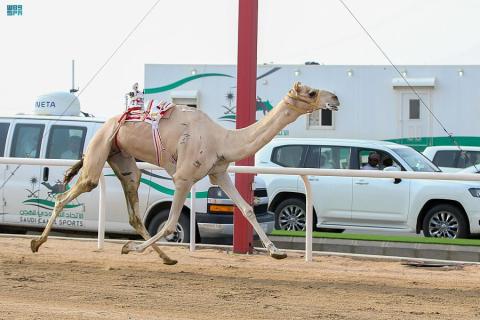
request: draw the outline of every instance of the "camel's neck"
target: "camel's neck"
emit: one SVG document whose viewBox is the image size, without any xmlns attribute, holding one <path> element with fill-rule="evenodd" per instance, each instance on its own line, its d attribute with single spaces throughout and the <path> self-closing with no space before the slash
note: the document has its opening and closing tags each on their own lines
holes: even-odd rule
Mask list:
<svg viewBox="0 0 480 320">
<path fill-rule="evenodd" d="M 300 114 L 297 112 L 289 108 L 283 100 L 264 117 L 259 121 L 245 128 L 230 131 L 225 143 L 226 148 L 228 150 L 225 154 L 226 159 L 231 162 L 243 159 L 256 153 L 261 148 L 270 141 L 288 124 L 296 120 Z"/>
</svg>

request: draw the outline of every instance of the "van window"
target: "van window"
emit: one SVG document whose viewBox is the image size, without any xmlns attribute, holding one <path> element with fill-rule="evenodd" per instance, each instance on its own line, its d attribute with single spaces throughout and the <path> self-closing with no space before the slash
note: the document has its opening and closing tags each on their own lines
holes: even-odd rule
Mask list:
<svg viewBox="0 0 480 320">
<path fill-rule="evenodd" d="M 351 149 L 350 147 L 330 146 L 310 146 L 306 157 L 304 167 L 309 168 L 337 169 L 350 169 L 350 159 Z"/>
<path fill-rule="evenodd" d="M 296 145 L 287 145 L 285 146 L 278 147 L 273 150 L 272 155 L 271 161 L 282 166 L 287 167 L 301 167 L 302 159 L 304 153 L 308 146 Z"/>
<path fill-rule="evenodd" d="M 17 124 L 15 127 L 10 154 L 11 157 L 30 158 L 37 158 L 39 157 L 43 133 L 44 131 L 44 125 L 36 124 Z"/>
<path fill-rule="evenodd" d="M 55 125 L 51 127 L 48 141 L 46 158 L 51 159 L 81 159 L 83 148 L 85 140 L 86 131 L 86 127 L 66 126 Z"/>
<path fill-rule="evenodd" d="M 0 123 L 0 156 L 2 157 L 4 156 L 6 140 L 8 132 L 9 127 L 9 123 Z"/>
</svg>

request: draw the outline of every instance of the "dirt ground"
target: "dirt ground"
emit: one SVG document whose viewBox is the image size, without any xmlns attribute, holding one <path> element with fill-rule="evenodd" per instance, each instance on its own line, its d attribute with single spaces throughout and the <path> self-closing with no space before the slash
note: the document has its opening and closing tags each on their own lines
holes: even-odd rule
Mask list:
<svg viewBox="0 0 480 320">
<path fill-rule="evenodd" d="M 403 265 L 399 262 L 391 262 L 328 256 L 314 257 L 314 263 L 305 263 L 301 254 L 292 254 L 285 260 L 274 260 L 261 253 L 250 255 L 238 255 L 215 249 L 201 249 L 191 254 L 187 248 L 165 247 L 165 251 L 180 262 L 174 266 L 164 266 L 154 252 L 120 255 L 121 244 L 107 243 L 104 251 L 96 252 L 96 242 L 50 239 L 36 255 L 30 252 L 28 238 L 0 238 L 0 319 L 357 319 L 480 319 L 480 266 L 429 268 L 416 268 Z"/>
</svg>

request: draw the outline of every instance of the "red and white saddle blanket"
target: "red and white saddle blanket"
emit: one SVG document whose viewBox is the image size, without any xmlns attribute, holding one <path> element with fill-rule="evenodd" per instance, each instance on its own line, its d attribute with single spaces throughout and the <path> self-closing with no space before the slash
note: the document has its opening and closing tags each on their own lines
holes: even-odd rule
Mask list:
<svg viewBox="0 0 480 320">
<path fill-rule="evenodd" d="M 156 153 L 157 164 L 160 165 L 162 154 L 165 150 L 165 148 L 162 142 L 158 129 L 160 120 L 169 118 L 175 104 L 169 102 L 152 100 L 147 103 L 148 108 L 144 111 L 141 106 L 132 106 L 125 111 L 118 121 L 119 127 L 126 122 L 146 122 L 151 124 L 153 141 Z M 120 151 L 116 133 L 115 132 L 115 143 Z M 176 162 L 174 158 L 170 154 L 171 161 Z"/>
</svg>

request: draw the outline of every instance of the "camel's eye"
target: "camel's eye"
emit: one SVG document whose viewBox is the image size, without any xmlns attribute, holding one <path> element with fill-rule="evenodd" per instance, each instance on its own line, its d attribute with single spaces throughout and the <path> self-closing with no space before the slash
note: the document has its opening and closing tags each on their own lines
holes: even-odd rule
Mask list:
<svg viewBox="0 0 480 320">
<path fill-rule="evenodd" d="M 314 98 L 316 97 L 317 93 L 316 91 L 310 91 L 309 93 L 309 97 Z"/>
</svg>

